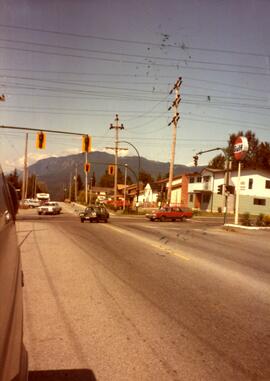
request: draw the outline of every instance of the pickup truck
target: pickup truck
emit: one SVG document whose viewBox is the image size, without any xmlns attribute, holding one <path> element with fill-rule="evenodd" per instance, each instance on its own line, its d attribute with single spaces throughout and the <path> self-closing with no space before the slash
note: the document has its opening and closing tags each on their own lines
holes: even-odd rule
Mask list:
<svg viewBox="0 0 270 381">
<path fill-rule="evenodd" d="M 148 214 L 146 214 L 146 218 L 150 219 L 150 221 L 164 221 L 169 220 L 174 221 L 178 220 L 182 221 L 186 219 L 192 218 L 192 210 L 188 208 L 184 207 L 162 207 L 164 208 L 157 209 Z"/>
</svg>

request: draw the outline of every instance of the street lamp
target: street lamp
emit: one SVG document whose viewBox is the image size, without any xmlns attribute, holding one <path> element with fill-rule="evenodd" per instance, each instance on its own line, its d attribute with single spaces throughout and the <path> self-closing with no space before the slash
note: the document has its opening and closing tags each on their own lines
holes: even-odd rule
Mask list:
<svg viewBox="0 0 270 381">
<path fill-rule="evenodd" d="M 129 142 L 124 140 L 119 140 L 121 141 L 117 141 L 117 143 L 124 143 L 128 144 L 132 146 L 136 152 L 138 157 L 138 167 L 137 184 L 137 202 L 138 204 L 139 192 L 139 178 L 140 172 L 141 160 L 140 155 L 138 150 L 133 144 Z"/>
</svg>

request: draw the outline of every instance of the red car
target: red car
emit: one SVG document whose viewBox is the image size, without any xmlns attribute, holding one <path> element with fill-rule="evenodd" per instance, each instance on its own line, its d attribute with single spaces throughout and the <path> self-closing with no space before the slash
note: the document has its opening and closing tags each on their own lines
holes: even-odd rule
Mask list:
<svg viewBox="0 0 270 381">
<path fill-rule="evenodd" d="M 152 221 L 156 221 L 156 220 L 160 221 L 164 221 L 169 220 L 174 221 L 178 220 L 182 221 L 186 219 L 188 219 L 192 217 L 192 210 L 188 208 L 182 207 L 165 207 L 155 210 L 153 210 L 150 214 L 146 214 L 146 218 L 150 219 Z"/>
</svg>

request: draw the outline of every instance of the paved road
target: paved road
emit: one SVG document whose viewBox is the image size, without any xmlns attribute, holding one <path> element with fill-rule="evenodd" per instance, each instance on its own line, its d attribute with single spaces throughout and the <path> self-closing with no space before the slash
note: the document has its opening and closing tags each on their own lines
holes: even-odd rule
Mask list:
<svg viewBox="0 0 270 381">
<path fill-rule="evenodd" d="M 66 212 L 59 216 L 38 216 L 31 211 L 24 214 L 18 222 L 18 236 L 21 243 L 25 281 L 25 339 L 30 355 L 30 369 L 91 369 L 99 380 L 270 380 L 270 232 L 225 232 L 220 227 L 220 221 L 196 220 L 184 223 L 152 223 L 141 217 L 112 217 L 110 223 L 80 223 L 78 217 Z"/>
</svg>

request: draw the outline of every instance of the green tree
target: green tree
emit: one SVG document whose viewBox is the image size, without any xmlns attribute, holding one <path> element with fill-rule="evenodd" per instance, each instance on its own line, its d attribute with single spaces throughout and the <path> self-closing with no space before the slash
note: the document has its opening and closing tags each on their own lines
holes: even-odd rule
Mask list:
<svg viewBox="0 0 270 381">
<path fill-rule="evenodd" d="M 99 184 L 100 187 L 104 187 L 113 188 L 114 184 L 114 176 L 108 174 L 108 173 L 107 169 L 103 175 L 102 175 L 100 179 Z"/>
<path fill-rule="evenodd" d="M 81 189 L 82 191 L 85 187 L 85 184 L 84 184 L 80 175 L 79 173 L 77 176 L 77 187 L 78 193 Z"/>
<path fill-rule="evenodd" d="M 224 169 L 225 167 L 225 156 L 223 154 L 219 154 L 210 161 L 208 165 L 210 168 L 217 169 Z"/>
<path fill-rule="evenodd" d="M 11 183 L 15 188 L 16 189 L 20 189 L 22 185 L 22 181 L 18 179 L 20 178 L 19 177 L 17 169 L 15 168 L 13 172 L 12 172 L 8 175 L 7 176 L 7 181 Z"/>
<path fill-rule="evenodd" d="M 151 175 L 150 174 L 143 170 L 141 170 L 139 174 L 139 181 L 141 181 L 142 182 L 144 186 L 148 183 L 152 183 L 154 181 Z"/>
</svg>

